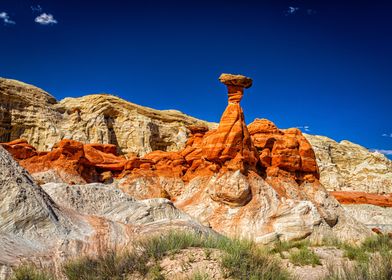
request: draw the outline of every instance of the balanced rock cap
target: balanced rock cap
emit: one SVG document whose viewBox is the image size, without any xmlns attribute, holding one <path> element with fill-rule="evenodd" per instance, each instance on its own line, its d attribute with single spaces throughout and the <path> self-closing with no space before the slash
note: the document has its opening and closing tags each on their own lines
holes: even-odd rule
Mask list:
<svg viewBox="0 0 392 280">
<path fill-rule="evenodd" d="M 221 82 L 227 86 L 237 86 L 247 88 L 251 87 L 253 82 L 251 78 L 241 75 L 237 75 L 224 73 L 222 74 L 221 74 L 219 78 L 220 82 Z"/>
</svg>

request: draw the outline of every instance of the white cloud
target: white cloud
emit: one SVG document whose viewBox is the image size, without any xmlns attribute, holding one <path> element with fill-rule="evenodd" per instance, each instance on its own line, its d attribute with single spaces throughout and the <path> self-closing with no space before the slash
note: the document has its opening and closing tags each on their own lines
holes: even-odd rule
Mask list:
<svg viewBox="0 0 392 280">
<path fill-rule="evenodd" d="M 392 138 L 392 133 L 386 134 L 388 133 L 386 133 L 382 134 L 383 137 L 387 137 Z"/>
<path fill-rule="evenodd" d="M 0 19 L 2 19 L 5 25 L 6 24 L 16 24 L 16 22 L 11 20 L 10 19 L 9 15 L 5 12 L 0 12 Z"/>
<path fill-rule="evenodd" d="M 35 22 L 40 24 L 43 25 L 51 25 L 56 24 L 59 22 L 55 19 L 54 19 L 53 15 L 44 13 L 43 13 L 35 18 Z"/>
<path fill-rule="evenodd" d="M 369 151 L 376 152 L 386 155 L 392 155 L 392 150 L 388 150 L 376 149 L 372 149 Z"/>
<path fill-rule="evenodd" d="M 295 128 L 303 129 L 305 132 L 309 132 L 310 130 L 310 126 L 306 125 L 304 126 L 298 126 Z"/>
<path fill-rule="evenodd" d="M 295 7 L 291 6 L 285 11 L 285 15 L 292 15 L 296 13 L 299 9 L 299 7 Z"/>
</svg>

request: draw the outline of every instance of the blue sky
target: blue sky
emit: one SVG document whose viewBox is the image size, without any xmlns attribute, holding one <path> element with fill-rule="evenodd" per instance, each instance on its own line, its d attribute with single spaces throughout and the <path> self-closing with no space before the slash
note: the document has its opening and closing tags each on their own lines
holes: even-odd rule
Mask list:
<svg viewBox="0 0 392 280">
<path fill-rule="evenodd" d="M 246 92 L 242 103 L 248 124 L 255 118 L 268 118 L 282 128 L 301 127 L 309 133 L 325 135 L 339 141 L 346 139 L 370 148 L 392 153 L 392 77 L 392 1 L 279 1 L 230 1 L 169 1 L 107 1 L 45 0 L 41 1 L 1 0 L 0 5 L 0 76 L 24 81 L 41 87 L 59 99 L 69 96 L 79 96 L 91 93 L 105 92 L 114 94 L 135 103 L 159 109 L 175 109 L 205 120 L 218 121 L 226 105 L 225 87 L 216 80 L 222 72 L 239 73 L 252 77 L 255 85 Z"/>
</svg>

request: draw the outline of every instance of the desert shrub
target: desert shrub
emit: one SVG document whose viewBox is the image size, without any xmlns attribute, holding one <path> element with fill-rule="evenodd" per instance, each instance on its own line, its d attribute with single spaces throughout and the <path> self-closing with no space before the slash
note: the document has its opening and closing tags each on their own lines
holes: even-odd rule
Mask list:
<svg viewBox="0 0 392 280">
<path fill-rule="evenodd" d="M 231 240 L 222 247 L 217 249 L 223 249 L 224 253 L 222 257 L 221 264 L 226 277 L 233 279 L 264 279 L 262 280 L 271 279 L 292 279 L 291 275 L 281 267 L 279 262 L 265 251 L 263 250 L 252 242 L 243 240 Z"/>
<path fill-rule="evenodd" d="M 69 280 L 92 280 L 123 279 L 123 276 L 130 273 L 137 272 L 144 275 L 148 272 L 147 263 L 147 259 L 144 255 L 140 255 L 127 252 L 121 253 L 114 251 L 109 251 L 96 257 L 87 256 L 65 263 L 63 267 L 63 272 Z"/>
<path fill-rule="evenodd" d="M 168 253 L 191 247 L 195 247 L 221 250 L 223 254 L 221 262 L 221 266 L 227 277 L 234 279 L 290 279 L 290 274 L 280 266 L 279 262 L 267 254 L 260 248 L 250 241 L 213 236 L 208 236 L 186 232 L 169 232 L 168 234 L 147 239 L 141 243 L 148 257 L 158 260 Z"/>
<path fill-rule="evenodd" d="M 26 264 L 18 267 L 14 269 L 13 274 L 11 278 L 11 280 L 53 280 L 55 279 L 51 273 L 41 269 L 36 268 L 34 265 L 26 265 Z"/>
<path fill-rule="evenodd" d="M 151 267 L 150 268 L 148 274 L 148 279 L 155 280 L 165 280 L 165 278 L 162 274 L 161 272 L 162 268 L 157 264 L 155 264 Z"/>
<path fill-rule="evenodd" d="M 344 256 L 350 259 L 350 260 L 354 260 L 361 263 L 367 263 L 369 260 L 370 254 L 378 252 L 379 253 L 389 253 L 392 249 L 392 241 L 390 237 L 386 235 L 377 235 L 366 238 L 360 245 L 354 245 L 346 243 L 340 242 L 338 248 L 345 250 L 344 251 Z"/>
<path fill-rule="evenodd" d="M 176 232 L 172 231 L 164 235 L 152 237 L 144 240 L 140 242 L 140 246 L 144 251 L 148 257 L 158 260 L 160 259 L 169 252 L 176 252 L 182 249 L 193 247 L 204 247 L 205 242 L 208 237 L 192 233 L 186 232 Z"/>
<path fill-rule="evenodd" d="M 196 271 L 196 272 L 191 275 L 191 276 L 186 279 L 191 280 L 209 280 L 210 278 L 208 274 L 204 272 L 204 273 L 200 271 Z"/>
<path fill-rule="evenodd" d="M 217 249 L 221 251 L 222 255 L 220 265 L 224 274 L 232 279 L 240 279 L 279 280 L 292 279 L 291 275 L 284 269 L 280 265 L 279 261 L 253 242 L 235 239 L 234 240 L 218 236 L 208 236 L 194 233 L 178 232 L 173 231 L 164 235 L 152 237 L 135 243 L 133 252 L 127 252 L 109 251 L 97 256 L 86 256 L 66 262 L 63 266 L 63 274 L 70 280 L 116 280 L 125 279 L 129 276 L 141 276 L 140 278 L 146 277 L 149 279 L 160 280 L 164 279 L 158 261 L 168 254 L 172 255 L 182 249 L 193 247 L 197 247 L 209 250 L 207 254 L 210 255 L 210 249 Z M 55 278 L 45 273 L 29 267 L 20 267 L 15 273 L 13 280 L 54 280 Z M 195 273 L 191 279 L 197 280 L 208 279 L 208 275 L 200 273 Z"/>
<path fill-rule="evenodd" d="M 387 235 L 375 235 L 377 236 L 372 236 L 365 239 L 361 245 L 361 247 L 365 250 L 369 252 L 383 252 L 392 250 L 392 239 Z"/>
<path fill-rule="evenodd" d="M 275 242 L 271 250 L 270 249 L 270 253 L 279 253 L 282 258 L 284 257 L 283 254 L 283 252 L 288 251 L 293 248 L 295 248 L 300 249 L 309 247 L 310 244 L 308 240 L 303 240 L 299 241 L 279 241 Z"/>
<path fill-rule="evenodd" d="M 343 244 L 340 248 L 344 250 L 344 257 L 346 257 L 351 260 L 354 260 L 361 263 L 367 263 L 369 260 L 369 255 L 366 251 L 362 246 L 353 245 L 349 244 Z"/>
<path fill-rule="evenodd" d="M 304 265 L 313 265 L 311 266 L 321 265 L 320 258 L 311 250 L 307 247 L 303 247 L 298 250 L 291 253 L 289 258 L 291 262 L 295 265 L 303 266 Z"/>
</svg>

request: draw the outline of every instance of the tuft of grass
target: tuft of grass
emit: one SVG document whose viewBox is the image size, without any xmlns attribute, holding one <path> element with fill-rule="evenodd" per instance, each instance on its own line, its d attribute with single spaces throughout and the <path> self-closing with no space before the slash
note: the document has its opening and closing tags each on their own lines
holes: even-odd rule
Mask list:
<svg viewBox="0 0 392 280">
<path fill-rule="evenodd" d="M 339 267 L 332 264 L 328 265 L 328 274 L 324 280 L 388 280 L 392 279 L 392 254 L 384 252 L 383 253 L 375 254 L 370 257 L 368 262 L 362 263 L 359 262 L 350 264 L 346 263 Z"/>
<path fill-rule="evenodd" d="M 210 249 L 220 249 L 223 253 L 221 264 L 222 270 L 225 272 L 226 276 L 235 279 L 260 279 L 264 280 L 271 279 L 291 279 L 291 275 L 281 267 L 278 261 L 269 256 L 258 247 L 251 241 L 212 236 L 205 236 L 193 233 L 179 232 L 170 232 L 169 234 L 148 239 L 141 243 L 149 257 L 155 260 L 159 260 L 170 251 L 175 251 L 191 247 L 196 247 Z"/>
<path fill-rule="evenodd" d="M 22 265 L 14 269 L 13 276 L 12 274 L 11 280 L 53 280 L 55 279 L 53 275 L 49 272 L 42 270 L 39 269 L 32 265 Z"/>
<path fill-rule="evenodd" d="M 279 253 L 282 258 L 284 258 L 283 253 L 284 252 L 288 251 L 293 248 L 301 249 L 309 247 L 310 244 L 308 240 L 302 240 L 300 241 L 279 241 L 275 243 L 273 247 L 270 251 L 270 253 Z"/>
<path fill-rule="evenodd" d="M 391 251 L 392 249 L 392 239 L 387 235 L 377 235 L 375 236 L 371 236 L 364 240 L 361 246 L 364 249 L 369 252 L 384 252 Z"/>
<path fill-rule="evenodd" d="M 354 260 L 361 263 L 367 263 L 369 260 L 369 254 L 367 253 L 365 249 L 360 246 L 353 245 L 349 244 L 343 244 L 341 248 L 342 249 L 344 250 L 344 257 L 346 257 L 351 260 Z"/>
<path fill-rule="evenodd" d="M 165 280 L 165 277 L 161 274 L 162 269 L 158 264 L 154 264 L 150 269 L 148 273 L 148 279 L 155 280 Z"/>
<path fill-rule="evenodd" d="M 68 280 L 90 280 L 123 279 L 123 275 L 129 274 L 135 272 L 145 275 L 148 271 L 147 264 L 148 259 L 142 255 L 133 254 L 129 252 L 121 253 L 114 251 L 110 251 L 96 257 L 87 256 L 67 262 L 63 266 L 63 272 Z"/>
<path fill-rule="evenodd" d="M 191 276 L 186 279 L 191 280 L 209 280 L 210 278 L 208 274 L 209 273 L 204 273 L 200 271 L 196 271 L 196 272 L 191 275 Z"/>
<path fill-rule="evenodd" d="M 250 279 L 254 280 L 258 279 L 267 280 L 282 279 L 280 280 L 288 279 L 292 279 L 291 275 L 286 270 L 282 269 L 277 260 L 267 254 L 260 247 L 256 246 L 253 242 L 241 240 L 232 240 L 222 249 L 226 252 L 222 258 L 221 264 L 227 278 L 238 279 Z"/>
<path fill-rule="evenodd" d="M 281 267 L 279 261 L 253 242 L 244 240 L 233 239 L 217 236 L 208 236 L 200 234 L 183 232 L 173 232 L 162 235 L 149 238 L 135 243 L 135 248 L 130 252 L 109 251 L 99 256 L 87 256 L 69 261 L 63 265 L 63 272 L 68 280 L 114 280 L 127 279 L 128 276 L 133 276 L 138 275 L 144 278 L 159 280 L 164 280 L 159 262 L 163 257 L 167 255 L 171 256 L 180 250 L 192 247 L 204 248 L 207 259 L 211 254 L 211 249 L 218 249 L 222 254 L 220 265 L 223 273 L 232 279 L 269 280 L 287 280 L 292 278 L 288 271 Z M 54 278 L 26 278 L 20 277 L 13 280 L 54 280 Z M 192 279 L 208 279 L 200 273 L 194 275 Z"/>
<path fill-rule="evenodd" d="M 321 265 L 320 258 L 311 250 L 307 247 L 303 247 L 298 250 L 294 252 L 291 253 L 289 259 L 294 265 L 301 266 L 308 265 L 312 265 L 313 267 L 317 265 Z"/>
</svg>

